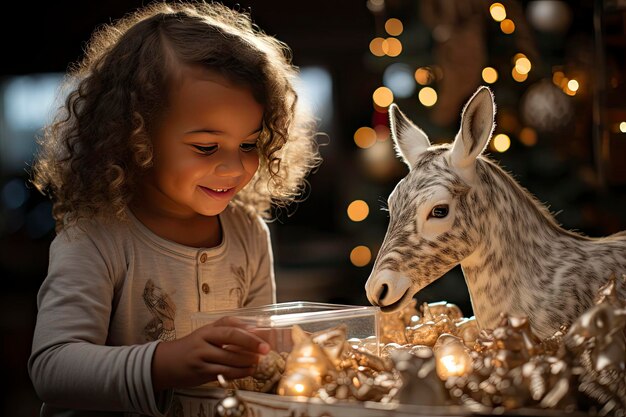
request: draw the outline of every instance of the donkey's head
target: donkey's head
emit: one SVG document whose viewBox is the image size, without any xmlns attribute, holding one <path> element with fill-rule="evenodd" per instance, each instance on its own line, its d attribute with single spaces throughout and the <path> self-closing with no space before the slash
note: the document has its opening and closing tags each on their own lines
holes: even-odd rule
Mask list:
<svg viewBox="0 0 626 417">
<path fill-rule="evenodd" d="M 491 91 L 486 87 L 481 87 L 469 100 L 462 112 L 461 125 L 453 144 L 432 146 L 424 132 L 417 127 L 393 103 L 389 109 L 391 133 L 396 151 L 410 169 L 409 174 L 398 183 L 388 199 L 389 217 L 389 226 L 366 286 L 367 297 L 372 304 L 380 306 L 385 311 L 393 311 L 407 304 L 417 292 L 450 270 L 473 252 L 477 242 L 476 211 L 472 203 L 472 187 L 477 181 L 476 161 L 490 140 L 494 126 L 495 105 Z"/>
</svg>

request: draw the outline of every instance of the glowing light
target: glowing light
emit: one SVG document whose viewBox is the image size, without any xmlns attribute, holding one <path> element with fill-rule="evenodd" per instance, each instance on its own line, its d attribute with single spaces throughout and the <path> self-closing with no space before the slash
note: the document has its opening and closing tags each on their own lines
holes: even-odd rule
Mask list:
<svg viewBox="0 0 626 417">
<path fill-rule="evenodd" d="M 503 21 L 506 17 L 506 10 L 504 6 L 500 3 L 493 3 L 490 7 L 490 13 L 492 17 L 495 21 L 499 22 Z"/>
<path fill-rule="evenodd" d="M 407 98 L 413 95 L 416 87 L 416 84 L 414 80 L 410 66 L 403 63 L 393 63 L 386 68 L 383 74 L 383 84 L 391 89 L 395 97 L 402 98 Z"/>
<path fill-rule="evenodd" d="M 377 106 L 385 108 L 389 106 L 394 100 L 394 96 L 392 92 L 389 88 L 385 87 L 378 87 L 373 94 L 373 101 Z"/>
<path fill-rule="evenodd" d="M 515 30 L 515 25 L 513 21 L 509 19 L 504 19 L 500 24 L 501 31 L 506 34 L 512 34 Z"/>
<path fill-rule="evenodd" d="M 431 83 L 433 78 L 433 75 L 428 67 L 422 67 L 418 68 L 415 72 L 414 77 L 418 84 L 423 85 L 427 85 Z"/>
<path fill-rule="evenodd" d="M 302 384 L 299 383 L 294 385 L 294 391 L 301 394 L 302 393 L 304 392 L 305 388 L 306 387 Z"/>
<path fill-rule="evenodd" d="M 371 252 L 369 248 L 361 245 L 356 247 L 351 251 L 350 256 L 350 260 L 354 266 L 361 267 L 365 266 L 370 263 L 372 257 Z"/>
<path fill-rule="evenodd" d="M 447 355 L 440 358 L 440 362 L 445 368 L 447 375 L 451 376 L 453 375 L 460 376 L 464 374 L 464 368 L 463 364 L 459 363 L 454 355 Z"/>
<path fill-rule="evenodd" d="M 496 82 L 498 78 L 498 76 L 497 72 L 494 68 L 490 67 L 485 67 L 482 71 L 482 77 L 484 81 L 490 84 L 492 84 Z"/>
<path fill-rule="evenodd" d="M 418 98 L 421 103 L 425 106 L 428 107 L 432 106 L 436 103 L 438 98 L 437 93 L 433 88 L 429 87 L 423 87 L 418 94 Z"/>
<path fill-rule="evenodd" d="M 528 76 L 528 73 L 522 74 L 518 72 L 516 67 L 514 67 L 512 71 L 512 76 L 514 80 L 518 82 L 522 82 L 526 80 Z"/>
<path fill-rule="evenodd" d="M 384 39 L 380 37 L 377 37 L 371 40 L 369 47 L 371 53 L 376 56 L 381 57 L 385 55 L 383 48 Z"/>
<path fill-rule="evenodd" d="M 624 121 L 620 123 L 619 128 L 622 133 L 626 133 L 626 121 Z"/>
<path fill-rule="evenodd" d="M 561 85 L 561 81 L 563 80 L 565 76 L 563 72 L 561 71 L 557 71 L 553 73 L 553 75 L 552 80 L 555 85 L 559 86 Z"/>
<path fill-rule="evenodd" d="M 390 57 L 395 57 L 399 55 L 402 51 L 402 45 L 400 41 L 395 38 L 391 37 L 384 40 L 382 46 L 383 51 Z"/>
<path fill-rule="evenodd" d="M 522 53 L 519 53 L 515 54 L 512 60 L 513 64 L 514 63 L 519 59 L 522 58 L 526 58 L 526 55 Z"/>
<path fill-rule="evenodd" d="M 561 84 L 565 84 L 562 88 L 565 93 L 570 96 L 575 96 L 580 86 L 577 80 L 573 79 L 568 80 L 564 79 Z M 564 82 L 567 81 L 566 83 Z"/>
<path fill-rule="evenodd" d="M 387 126 L 383 125 L 378 125 L 374 127 L 374 129 L 376 133 L 376 137 L 378 141 L 386 141 L 389 137 L 390 133 L 390 129 Z"/>
<path fill-rule="evenodd" d="M 532 67 L 531 63 L 529 59 L 525 57 L 519 57 L 515 62 L 515 68 L 518 73 L 523 74 L 528 74 L 530 71 Z"/>
<path fill-rule="evenodd" d="M 509 137 L 505 134 L 497 134 L 493 139 L 493 146 L 495 150 L 501 153 L 505 152 L 506 151 L 510 148 L 511 142 Z"/>
<path fill-rule="evenodd" d="M 458 337 L 448 334 L 441 334 L 433 347 L 433 351 L 436 361 L 436 371 L 440 379 L 445 380 L 450 377 L 455 376 L 461 376 L 472 372 L 472 359 L 462 340 Z"/>
<path fill-rule="evenodd" d="M 371 147 L 375 143 L 377 139 L 377 135 L 375 130 L 369 127 L 361 127 L 354 133 L 354 141 L 357 146 L 364 149 Z"/>
<path fill-rule="evenodd" d="M 394 18 L 391 18 L 386 21 L 385 25 L 385 29 L 389 35 L 394 36 L 399 36 L 403 31 L 403 26 L 402 22 L 398 19 Z"/>
<path fill-rule="evenodd" d="M 519 134 L 519 138 L 520 142 L 526 146 L 532 146 L 536 145 L 537 141 L 537 135 L 534 129 L 533 129 L 529 127 L 522 128 Z"/>
<path fill-rule="evenodd" d="M 351 220 L 355 222 L 359 222 L 367 218 L 369 211 L 369 206 L 365 201 L 361 200 L 356 200 L 348 205 L 347 212 L 348 216 Z"/>
</svg>

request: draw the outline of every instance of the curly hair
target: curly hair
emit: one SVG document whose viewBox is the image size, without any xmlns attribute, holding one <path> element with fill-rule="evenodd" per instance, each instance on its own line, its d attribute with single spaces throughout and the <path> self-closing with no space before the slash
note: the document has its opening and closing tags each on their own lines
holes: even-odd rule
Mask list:
<svg viewBox="0 0 626 417">
<path fill-rule="evenodd" d="M 152 148 L 150 136 L 167 107 L 169 90 L 177 64 L 200 66 L 217 71 L 231 80 L 245 84 L 264 107 L 263 130 L 258 143 L 260 164 L 256 174 L 247 186 L 235 196 L 233 202 L 249 207 L 268 218 L 272 206 L 285 206 L 297 199 L 307 185 L 306 177 L 321 161 L 315 139 L 313 117 L 300 106 L 294 85 L 299 69 L 292 64 L 291 51 L 287 45 L 263 32 L 253 24 L 249 15 L 216 3 L 190 0 L 176 3 L 157 2 L 136 10 L 112 24 L 101 26 L 94 31 L 82 60 L 70 68 L 63 85 L 70 91 L 54 120 L 44 128 L 33 168 L 33 185 L 53 200 L 53 216 L 59 230 L 83 217 L 114 215 L 122 220 L 141 174 L 152 166 Z"/>
</svg>

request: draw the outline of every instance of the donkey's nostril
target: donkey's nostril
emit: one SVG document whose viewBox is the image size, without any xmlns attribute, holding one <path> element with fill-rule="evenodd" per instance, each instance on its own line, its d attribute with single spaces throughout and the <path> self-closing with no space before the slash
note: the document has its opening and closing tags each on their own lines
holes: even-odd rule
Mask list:
<svg viewBox="0 0 626 417">
<path fill-rule="evenodd" d="M 389 289 L 387 284 L 382 284 L 382 285 L 378 298 L 379 304 L 385 298 L 388 293 L 388 291 Z"/>
</svg>

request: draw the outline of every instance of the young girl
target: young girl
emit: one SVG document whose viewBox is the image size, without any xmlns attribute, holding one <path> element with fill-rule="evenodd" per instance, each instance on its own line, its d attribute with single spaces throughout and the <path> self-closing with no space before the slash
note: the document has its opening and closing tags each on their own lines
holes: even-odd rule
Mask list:
<svg viewBox="0 0 626 417">
<path fill-rule="evenodd" d="M 69 96 L 54 123 L 47 127 L 34 168 L 34 184 L 53 198 L 57 235 L 51 245 L 48 274 L 38 294 L 38 314 L 28 372 L 43 403 L 42 415 L 92 415 L 88 410 L 113 411 L 160 416 L 169 412 L 180 416 L 172 389 L 199 385 L 216 379 L 219 373 L 229 380 L 251 375 L 260 355 L 267 353 L 270 346 L 235 320 L 227 318 L 192 332 L 190 318 L 193 312 L 263 305 L 276 302 L 270 238 L 262 217 L 268 217 L 271 204 L 286 205 L 301 193 L 307 175 L 319 162 L 311 118 L 300 111 L 293 85 L 297 73 L 285 45 L 254 27 L 248 16 L 218 4 L 156 2 L 94 33 L 83 61 L 68 76 Z"/>
</svg>

